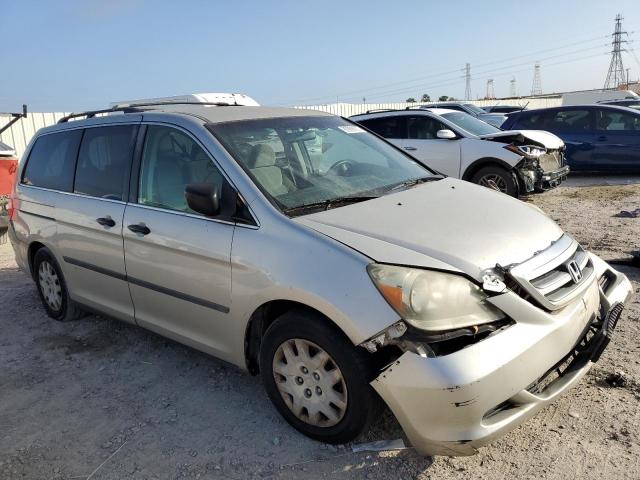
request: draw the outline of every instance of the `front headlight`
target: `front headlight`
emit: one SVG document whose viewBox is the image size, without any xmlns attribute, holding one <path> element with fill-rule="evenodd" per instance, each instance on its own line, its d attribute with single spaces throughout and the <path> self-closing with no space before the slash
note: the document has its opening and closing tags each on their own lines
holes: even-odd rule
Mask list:
<svg viewBox="0 0 640 480">
<path fill-rule="evenodd" d="M 504 318 L 505 314 L 487 301 L 487 295 L 478 286 L 459 275 L 411 268 L 377 264 L 370 264 L 367 268 L 369 275 L 380 292 L 393 309 L 407 322 L 417 328 L 429 331 L 449 330 L 492 322 Z"/>
<path fill-rule="evenodd" d="M 533 145 L 516 145 L 510 144 L 503 147 L 519 155 L 522 155 L 529 158 L 538 158 L 546 153 L 546 149 L 544 148 Z"/>
</svg>

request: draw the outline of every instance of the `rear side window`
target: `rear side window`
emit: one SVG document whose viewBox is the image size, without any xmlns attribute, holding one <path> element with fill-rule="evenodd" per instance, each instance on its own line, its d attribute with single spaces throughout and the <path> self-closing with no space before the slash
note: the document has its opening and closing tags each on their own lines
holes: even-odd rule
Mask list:
<svg viewBox="0 0 640 480">
<path fill-rule="evenodd" d="M 114 126 L 86 128 L 79 153 L 75 179 L 74 192 L 100 198 L 116 200 L 123 200 L 124 194 L 128 189 L 125 183 L 128 179 L 128 174 L 133 155 L 138 127 L 137 125 L 119 125 Z"/>
<path fill-rule="evenodd" d="M 554 112 L 549 115 L 544 123 L 544 129 L 547 129 L 551 131 L 568 132 L 584 132 L 592 130 L 590 110 L 584 109 L 572 109 L 570 110 L 559 110 Z"/>
<path fill-rule="evenodd" d="M 358 122 L 379 135 L 385 138 L 403 139 L 407 138 L 405 117 L 401 116 L 386 116 L 377 118 L 364 120 Z"/>
<path fill-rule="evenodd" d="M 37 139 L 30 153 L 22 180 L 23 184 L 68 192 L 72 192 L 75 165 L 78 149 L 83 130 L 79 129 L 43 135 Z"/>
<path fill-rule="evenodd" d="M 531 113 L 517 116 L 515 120 L 514 127 L 522 129 L 543 129 L 544 117 L 544 113 Z"/>
</svg>

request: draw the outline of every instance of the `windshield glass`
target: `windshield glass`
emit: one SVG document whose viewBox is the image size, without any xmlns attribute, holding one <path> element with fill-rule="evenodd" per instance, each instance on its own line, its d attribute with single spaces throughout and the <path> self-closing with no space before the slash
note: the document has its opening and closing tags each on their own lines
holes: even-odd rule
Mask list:
<svg viewBox="0 0 640 480">
<path fill-rule="evenodd" d="M 473 112 L 477 115 L 478 114 L 483 114 L 487 113 L 486 111 L 480 108 L 475 105 L 471 104 L 465 104 L 465 107 Z"/>
<path fill-rule="evenodd" d="M 500 132 L 501 130 L 475 117 L 463 112 L 452 112 L 448 113 L 445 113 L 440 116 L 450 121 L 464 130 L 474 135 L 478 136 Z"/>
<path fill-rule="evenodd" d="M 435 174 L 382 140 L 361 128 L 339 117 L 327 116 L 312 117 L 289 117 L 242 121 L 208 125 L 209 129 L 249 174 L 262 191 L 284 212 L 320 202 L 329 202 L 347 198 L 380 196 L 409 181 L 426 177 L 436 177 Z"/>
</svg>

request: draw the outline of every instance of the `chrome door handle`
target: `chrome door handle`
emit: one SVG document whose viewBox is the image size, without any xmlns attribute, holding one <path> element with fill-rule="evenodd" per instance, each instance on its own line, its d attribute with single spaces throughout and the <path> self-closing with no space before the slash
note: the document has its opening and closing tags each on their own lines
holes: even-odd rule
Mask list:
<svg viewBox="0 0 640 480">
<path fill-rule="evenodd" d="M 106 217 L 97 218 L 96 221 L 99 224 L 106 227 L 112 227 L 116 225 L 116 223 L 110 216 L 106 216 Z"/>
<path fill-rule="evenodd" d="M 415 147 L 410 146 L 406 146 L 402 148 L 408 151 L 414 151 L 418 149 Z"/>
<path fill-rule="evenodd" d="M 131 231 L 138 234 L 145 235 L 149 234 L 151 231 L 147 226 L 142 223 L 138 223 L 140 224 L 134 224 L 130 225 L 129 224 L 127 228 Z"/>
</svg>

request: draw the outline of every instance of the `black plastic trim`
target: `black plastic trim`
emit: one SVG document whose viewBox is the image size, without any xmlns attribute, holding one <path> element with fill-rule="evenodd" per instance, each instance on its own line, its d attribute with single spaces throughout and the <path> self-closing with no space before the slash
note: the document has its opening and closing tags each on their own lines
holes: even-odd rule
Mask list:
<svg viewBox="0 0 640 480">
<path fill-rule="evenodd" d="M 56 221 L 56 219 L 55 218 L 42 215 L 34 213 L 21 209 L 20 212 L 21 213 L 33 216 L 39 218 L 52 221 Z"/>
<path fill-rule="evenodd" d="M 112 277 L 123 281 L 127 281 L 132 284 L 186 301 L 224 313 L 229 313 L 230 309 L 225 306 L 196 297 L 151 283 L 126 275 L 69 257 L 63 257 L 65 262 L 86 269 Z"/>
<path fill-rule="evenodd" d="M 127 275 L 107 269 L 69 257 L 64 256 L 63 260 L 67 263 L 93 271 L 121 280 L 126 281 L 127 279 Z"/>
<path fill-rule="evenodd" d="M 202 306 L 219 311 L 223 313 L 229 313 L 229 308 L 215 303 L 173 290 L 132 277 L 128 277 L 128 281 L 132 284 L 174 297 L 183 300 Z"/>
</svg>

